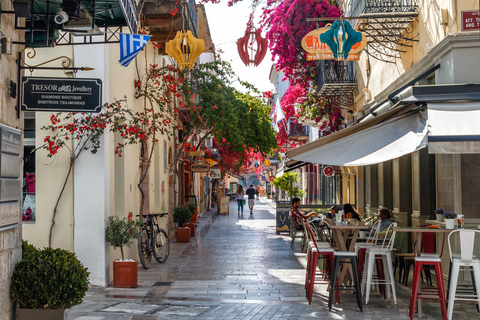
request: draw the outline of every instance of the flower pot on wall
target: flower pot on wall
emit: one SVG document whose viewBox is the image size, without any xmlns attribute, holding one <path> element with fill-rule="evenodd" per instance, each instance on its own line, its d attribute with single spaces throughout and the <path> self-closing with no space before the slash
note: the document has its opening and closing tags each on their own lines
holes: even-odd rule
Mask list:
<svg viewBox="0 0 480 320">
<path fill-rule="evenodd" d="M 62 320 L 67 319 L 68 310 L 45 309 L 35 309 L 19 308 L 18 319 L 21 320 L 43 320 L 47 319 L 52 320 Z"/>
<path fill-rule="evenodd" d="M 177 242 L 182 243 L 186 243 L 190 242 L 190 228 L 185 228 L 177 228 Z"/>
<path fill-rule="evenodd" d="M 447 218 L 444 219 L 445 223 L 445 228 L 448 229 L 454 229 L 455 227 L 455 220 L 457 219 L 445 219 Z"/>
<path fill-rule="evenodd" d="M 115 260 L 113 263 L 113 287 L 120 288 L 133 288 L 137 287 L 138 273 L 138 264 L 137 260 L 131 260 L 127 261 L 119 260 Z"/>
<path fill-rule="evenodd" d="M 185 223 L 184 226 L 184 227 L 188 227 L 190 230 L 190 237 L 194 237 L 195 235 L 195 223 L 193 222 L 189 223 Z"/>
</svg>

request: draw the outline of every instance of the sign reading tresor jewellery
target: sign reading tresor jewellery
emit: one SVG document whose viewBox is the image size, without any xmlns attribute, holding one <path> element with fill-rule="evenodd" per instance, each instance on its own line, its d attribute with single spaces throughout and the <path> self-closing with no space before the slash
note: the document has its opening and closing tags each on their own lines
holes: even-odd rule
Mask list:
<svg viewBox="0 0 480 320">
<path fill-rule="evenodd" d="M 22 77 L 22 101 L 21 108 L 25 111 L 49 111 L 58 112 L 62 111 L 71 112 L 100 112 L 102 105 L 102 81 L 99 79 L 83 79 L 32 77 Z"/>
<path fill-rule="evenodd" d="M 0 228 L 4 227 L 17 225 L 20 220 L 21 179 L 20 181 L 21 165 L 21 160 L 20 156 L 21 146 L 21 134 L 19 130 L 0 124 L 0 210 Z"/>
</svg>

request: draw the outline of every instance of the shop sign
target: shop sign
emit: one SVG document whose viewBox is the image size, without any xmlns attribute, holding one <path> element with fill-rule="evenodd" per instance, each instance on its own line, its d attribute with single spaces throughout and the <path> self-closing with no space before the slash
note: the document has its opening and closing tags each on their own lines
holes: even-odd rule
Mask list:
<svg viewBox="0 0 480 320">
<path fill-rule="evenodd" d="M 69 112 L 100 112 L 102 107 L 102 81 L 99 79 L 82 79 L 35 77 L 22 77 L 21 90 L 21 107 L 23 111 L 45 111 L 58 112 L 62 111 Z"/>
<path fill-rule="evenodd" d="M 221 170 L 219 169 L 210 169 L 209 174 L 208 176 L 212 179 L 220 179 L 221 177 Z"/>
<path fill-rule="evenodd" d="M 323 172 L 325 176 L 330 177 L 332 177 L 335 173 L 335 171 L 333 167 L 331 166 L 327 166 L 323 168 Z"/>
<path fill-rule="evenodd" d="M 6 226 L 16 224 L 20 221 L 20 206 L 19 202 L 14 202 L 16 203 L 10 203 L 0 204 L 0 228 Z"/>
<path fill-rule="evenodd" d="M 202 156 L 204 155 L 204 151 L 189 151 L 189 156 Z"/>
<path fill-rule="evenodd" d="M 480 13 L 477 9 L 472 11 L 462 11 L 462 31 L 479 30 L 480 28 Z"/>
<path fill-rule="evenodd" d="M 20 156 L 13 155 L 7 154 L 2 153 L 0 156 L 0 176 L 3 178 L 19 178 L 20 174 L 20 167 L 21 161 Z"/>
<path fill-rule="evenodd" d="M 276 234 L 280 234 L 280 232 L 290 232 L 290 225 L 289 212 L 291 208 L 291 202 L 289 201 L 277 201 L 276 204 Z"/>
<path fill-rule="evenodd" d="M 199 156 L 199 157 L 196 158 L 194 162 L 191 166 L 191 171 L 194 172 L 207 172 L 210 170 L 210 166 L 209 163 L 207 163 L 204 157 Z"/>
<path fill-rule="evenodd" d="M 18 179 L 0 179 L 0 202 L 17 201 L 21 200 L 20 199 L 20 180 Z"/>
<path fill-rule="evenodd" d="M 264 161 L 264 165 L 266 166 L 270 166 L 271 165 L 271 161 L 269 159 L 265 159 Z"/>
<path fill-rule="evenodd" d="M 347 56 L 339 55 L 335 56 L 329 45 L 321 40 L 321 38 L 328 38 L 329 32 L 333 32 L 330 25 L 311 31 L 303 38 L 301 43 L 302 47 L 307 53 L 307 61 L 318 60 L 323 60 L 354 61 L 359 60 L 360 53 L 365 47 L 367 43 L 367 40 L 364 34 L 361 34 L 362 40 L 353 44 L 348 44 L 348 36 L 346 41 L 344 41 L 343 37 L 339 37 L 341 47 L 352 45 Z M 333 45 L 338 45 L 338 40 L 330 43 Z"/>
<path fill-rule="evenodd" d="M 18 155 L 20 155 L 21 147 L 21 136 L 20 132 L 12 131 L 5 128 L 0 127 L 1 137 L 1 141 L 0 152 L 3 153 L 8 153 Z"/>
</svg>

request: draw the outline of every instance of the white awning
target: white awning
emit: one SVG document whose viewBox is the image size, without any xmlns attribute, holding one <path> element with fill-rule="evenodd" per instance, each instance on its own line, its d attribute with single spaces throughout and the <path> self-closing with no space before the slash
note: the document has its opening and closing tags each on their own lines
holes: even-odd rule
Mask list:
<svg viewBox="0 0 480 320">
<path fill-rule="evenodd" d="M 297 155 L 288 154 L 291 159 L 331 165 L 348 166 L 362 166 L 387 161 L 415 151 L 427 146 L 427 130 L 425 112 L 415 112 L 412 114 L 405 115 L 368 128 L 325 145 Z"/>
<path fill-rule="evenodd" d="M 412 106 L 388 112 L 365 122 L 353 126 L 289 151 L 288 156 L 291 160 L 305 161 L 322 164 L 344 166 L 358 166 L 369 165 L 384 162 L 416 151 L 428 145 L 429 153 L 455 154 L 470 153 L 480 153 L 480 101 L 474 102 L 447 102 L 427 103 L 427 111 L 411 111 Z"/>
<path fill-rule="evenodd" d="M 428 103 L 428 143 L 429 153 L 457 154 L 472 153 L 480 153 L 480 101 L 474 102 L 446 102 Z"/>
</svg>

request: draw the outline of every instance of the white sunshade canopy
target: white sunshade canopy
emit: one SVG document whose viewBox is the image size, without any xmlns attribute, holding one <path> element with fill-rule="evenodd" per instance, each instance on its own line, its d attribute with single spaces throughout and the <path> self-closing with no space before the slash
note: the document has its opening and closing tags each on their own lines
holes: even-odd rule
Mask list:
<svg viewBox="0 0 480 320">
<path fill-rule="evenodd" d="M 385 162 L 416 151 L 429 145 L 429 153 L 480 153 L 480 102 L 442 102 L 440 103 L 428 103 L 427 110 L 407 113 L 390 119 L 371 126 L 364 124 L 365 129 L 356 131 L 352 128 L 348 135 L 342 134 L 343 130 L 335 134 L 337 138 L 328 136 L 295 149 L 289 151 L 288 155 L 290 159 L 314 163 L 343 166 L 362 166 Z M 361 125 L 359 124 L 345 130 Z M 322 144 L 322 139 L 327 142 Z"/>
</svg>

